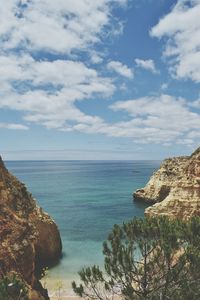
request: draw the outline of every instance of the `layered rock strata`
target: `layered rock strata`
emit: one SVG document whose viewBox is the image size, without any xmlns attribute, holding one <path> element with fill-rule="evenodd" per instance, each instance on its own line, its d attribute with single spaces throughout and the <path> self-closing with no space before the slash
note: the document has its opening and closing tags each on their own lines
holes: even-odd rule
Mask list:
<svg viewBox="0 0 200 300">
<path fill-rule="evenodd" d="M 179 157 L 167 159 L 163 162 L 158 170 L 154 173 L 145 187 L 136 191 L 133 195 L 136 201 L 143 201 L 152 205 L 145 210 L 145 214 L 150 216 L 165 215 L 174 218 L 189 219 L 192 215 L 200 216 L 200 147 L 191 156 L 185 157 Z"/>
<path fill-rule="evenodd" d="M 24 184 L 22 183 L 7 170 L 1 158 L 0 159 L 0 279 L 14 272 L 22 279 L 29 290 L 29 300 L 40 300 L 49 299 L 47 291 L 43 289 L 37 277 L 38 272 L 43 267 L 53 263 L 61 257 L 62 249 L 62 245 L 60 235 L 57 226 L 48 214 L 44 213 L 42 209 L 37 206 L 35 201 L 32 196 L 27 190 Z"/>
</svg>

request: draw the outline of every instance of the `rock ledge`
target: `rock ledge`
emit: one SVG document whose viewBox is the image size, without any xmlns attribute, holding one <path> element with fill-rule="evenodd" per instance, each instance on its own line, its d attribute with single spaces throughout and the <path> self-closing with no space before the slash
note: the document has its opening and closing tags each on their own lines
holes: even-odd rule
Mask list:
<svg viewBox="0 0 200 300">
<path fill-rule="evenodd" d="M 198 148 L 191 156 L 170 158 L 165 160 L 161 165 L 159 169 L 154 173 L 145 187 L 134 192 L 133 196 L 136 201 L 143 201 L 152 205 L 145 210 L 145 214 L 151 216 L 164 215 L 175 218 L 187 219 L 195 215 L 200 217 L 200 148 Z"/>
</svg>

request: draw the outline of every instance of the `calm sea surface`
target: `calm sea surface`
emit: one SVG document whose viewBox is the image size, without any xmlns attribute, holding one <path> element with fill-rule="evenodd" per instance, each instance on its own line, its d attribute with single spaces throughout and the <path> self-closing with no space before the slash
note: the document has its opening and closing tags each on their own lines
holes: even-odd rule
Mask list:
<svg viewBox="0 0 200 300">
<path fill-rule="evenodd" d="M 59 265 L 52 269 L 52 276 L 59 278 L 76 279 L 76 273 L 84 266 L 103 263 L 102 250 L 102 243 L 106 238 L 111 229 L 114 224 L 129 220 L 135 216 L 143 216 L 145 205 L 141 203 L 134 203 L 132 199 L 132 192 L 138 188 L 143 187 L 147 182 L 153 171 L 159 167 L 160 161 L 7 161 L 6 165 L 8 169 L 22 181 L 26 184 L 29 190 L 37 200 L 40 206 L 51 215 L 58 225 L 61 233 L 63 244 L 63 258 Z"/>
</svg>

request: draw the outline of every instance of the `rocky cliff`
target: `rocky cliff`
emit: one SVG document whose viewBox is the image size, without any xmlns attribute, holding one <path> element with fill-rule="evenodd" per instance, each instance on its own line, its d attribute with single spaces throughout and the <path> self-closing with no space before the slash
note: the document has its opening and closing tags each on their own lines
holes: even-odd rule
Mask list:
<svg viewBox="0 0 200 300">
<path fill-rule="evenodd" d="M 136 201 L 144 201 L 152 205 L 145 210 L 145 214 L 151 216 L 162 215 L 166 215 L 173 218 L 179 217 L 177 218 L 187 219 L 194 215 L 200 216 L 200 147 L 189 157 L 178 157 L 165 160 L 161 165 L 159 170 L 156 171 L 150 179 L 146 186 L 142 189 L 136 190 L 133 196 Z"/>
<path fill-rule="evenodd" d="M 49 215 L 43 212 L 42 209 L 37 206 L 35 201 L 32 196 L 27 190 L 24 184 L 8 172 L 1 158 L 0 159 L 0 279 L 8 275 L 14 271 L 22 279 L 29 289 L 29 300 L 41 300 L 48 299 L 47 291 L 42 288 L 37 277 L 38 272 L 43 266 L 47 266 L 57 260 L 61 257 L 62 247 L 60 235 L 56 225 Z"/>
</svg>

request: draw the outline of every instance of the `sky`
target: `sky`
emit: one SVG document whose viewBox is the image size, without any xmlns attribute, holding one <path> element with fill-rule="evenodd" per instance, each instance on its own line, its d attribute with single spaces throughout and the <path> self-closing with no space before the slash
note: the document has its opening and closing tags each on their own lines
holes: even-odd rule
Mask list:
<svg viewBox="0 0 200 300">
<path fill-rule="evenodd" d="M 200 145 L 200 0 L 194 0 L 70 0 L 0 0 L 0 142 L 0 153 L 5 160 L 130 160 L 162 159 L 171 156 L 188 155 Z"/>
</svg>

